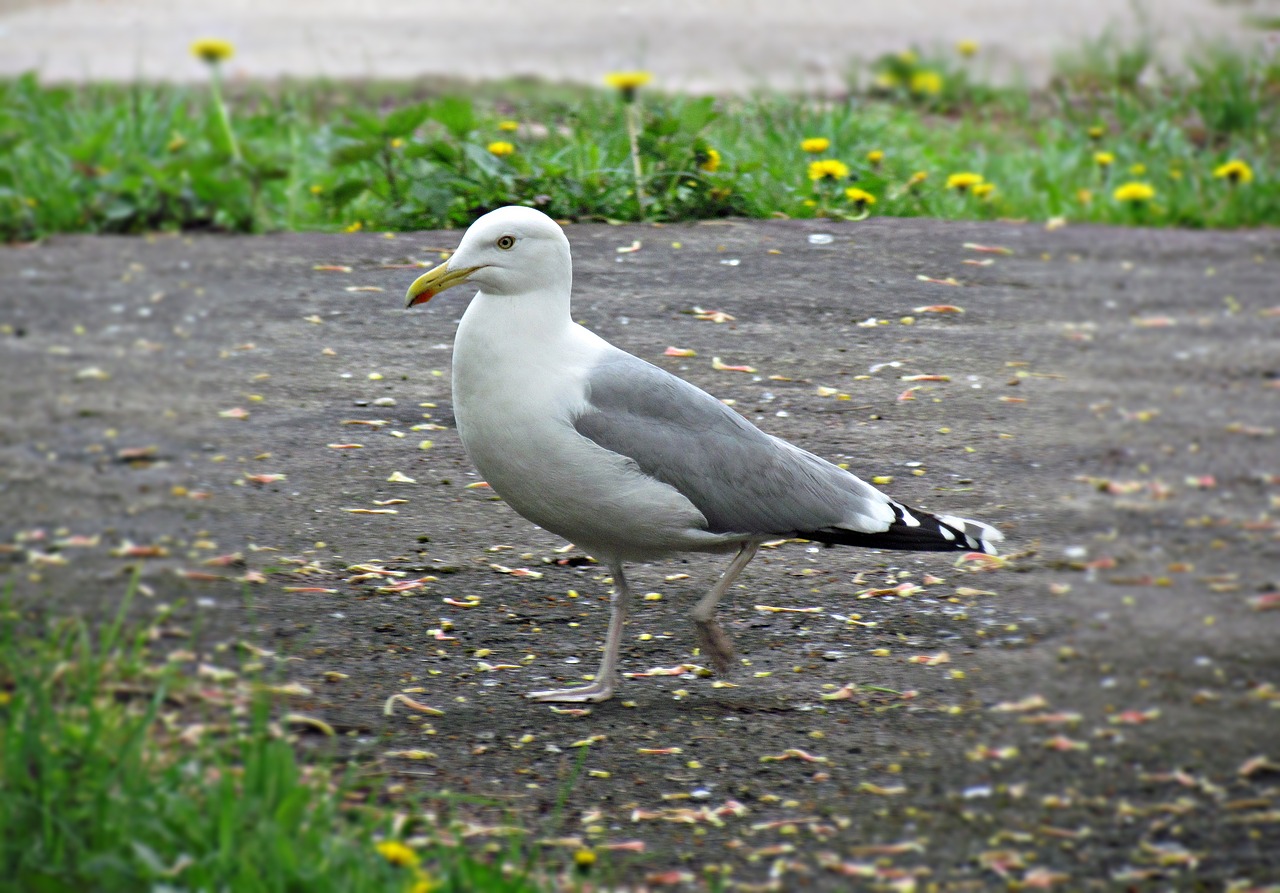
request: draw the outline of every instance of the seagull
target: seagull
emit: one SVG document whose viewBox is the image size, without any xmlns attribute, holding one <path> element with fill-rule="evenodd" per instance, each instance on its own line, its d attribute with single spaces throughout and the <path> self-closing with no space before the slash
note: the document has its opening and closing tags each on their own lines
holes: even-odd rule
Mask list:
<svg viewBox="0 0 1280 893">
<path fill-rule="evenodd" d="M 620 645 L 631 596 L 622 564 L 656 560 L 687 552 L 733 553 L 733 558 L 713 588 L 693 607 L 692 616 L 701 646 L 718 673 L 729 670 L 734 653 L 731 639 L 714 617 L 719 602 L 765 541 L 788 538 L 877 549 L 992 552 L 1003 534 L 985 523 L 912 509 L 824 459 L 760 430 L 722 401 L 678 377 L 622 350 L 570 319 L 572 268 L 569 242 L 560 225 L 536 209 L 510 205 L 476 219 L 448 260 L 418 277 L 407 290 L 406 309 L 424 303 L 444 290 L 468 283 L 479 288 L 459 323 L 454 346 L 452 383 L 456 427 L 469 459 L 493 490 L 521 516 L 571 542 L 610 566 L 614 587 L 601 667 L 588 686 L 532 692 L 526 697 L 547 702 L 601 702 L 615 695 Z"/>
</svg>

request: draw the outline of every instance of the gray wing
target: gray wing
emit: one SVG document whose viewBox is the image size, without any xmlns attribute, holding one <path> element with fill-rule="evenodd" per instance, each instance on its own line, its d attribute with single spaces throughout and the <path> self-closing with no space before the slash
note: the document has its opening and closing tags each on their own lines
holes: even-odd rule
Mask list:
<svg viewBox="0 0 1280 893">
<path fill-rule="evenodd" d="M 891 501 L 877 490 L 830 463 L 763 432 L 708 393 L 663 370 L 619 350 L 592 369 L 587 378 L 587 409 L 573 421 L 576 430 L 599 446 L 632 459 L 643 472 L 677 489 L 705 515 L 710 532 L 792 536 L 835 526 L 872 533 L 885 531 L 896 518 Z"/>
</svg>

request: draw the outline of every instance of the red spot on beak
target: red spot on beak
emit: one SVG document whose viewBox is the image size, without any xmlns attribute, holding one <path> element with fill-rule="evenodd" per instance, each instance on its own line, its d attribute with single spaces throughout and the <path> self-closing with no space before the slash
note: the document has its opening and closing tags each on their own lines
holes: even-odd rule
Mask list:
<svg viewBox="0 0 1280 893">
<path fill-rule="evenodd" d="M 428 302 L 430 300 L 435 296 L 436 292 L 431 290 L 427 290 L 417 295 L 409 302 L 408 306 L 411 307 Z"/>
</svg>

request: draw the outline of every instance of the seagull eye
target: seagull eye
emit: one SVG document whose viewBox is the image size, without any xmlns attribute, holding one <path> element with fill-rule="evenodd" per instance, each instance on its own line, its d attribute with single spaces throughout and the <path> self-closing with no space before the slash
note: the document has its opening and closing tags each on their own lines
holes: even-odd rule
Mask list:
<svg viewBox="0 0 1280 893">
<path fill-rule="evenodd" d="M 509 250 L 514 247 L 516 240 L 512 235 L 505 235 L 498 238 L 495 243 L 498 248 L 504 250 Z"/>
</svg>

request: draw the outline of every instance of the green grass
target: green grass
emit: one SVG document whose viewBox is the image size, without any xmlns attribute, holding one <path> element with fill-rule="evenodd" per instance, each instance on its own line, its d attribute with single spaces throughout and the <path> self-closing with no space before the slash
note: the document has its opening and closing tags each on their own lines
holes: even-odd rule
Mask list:
<svg viewBox="0 0 1280 893">
<path fill-rule="evenodd" d="M 396 821 L 351 774 L 325 757 L 303 760 L 272 719 L 272 704 L 261 695 L 244 695 L 243 683 L 222 685 L 193 679 L 191 668 L 149 653 L 149 630 L 124 625 L 127 595 L 116 619 L 93 633 L 84 622 L 67 620 L 35 628 L 8 604 L 0 604 L 0 889 L 39 893 L 78 893 L 86 890 L 255 891 L 489 891 L 526 893 L 551 887 L 533 879 L 549 875 L 514 843 L 484 859 L 443 842 L 434 828 Z M 410 840 L 418 866 L 394 865 L 376 849 L 394 827 L 421 836 Z M 398 803 L 402 817 L 413 814 L 409 804 Z"/>
<path fill-rule="evenodd" d="M 30 77 L 0 83 L 0 239 L 27 240 L 58 232 L 143 232 L 155 230 L 414 229 L 464 226 L 489 209 L 509 203 L 529 203 L 563 219 L 685 220 L 725 216 L 932 216 L 957 219 L 1015 219 L 1206 227 L 1256 226 L 1280 221 L 1280 140 L 1280 59 L 1217 50 L 1201 52 L 1180 75 L 1156 71 L 1149 43 L 1126 45 L 1106 35 L 1062 60 L 1051 87 L 1039 93 L 985 85 L 971 73 L 972 59 L 897 53 L 851 75 L 849 96 L 832 100 L 776 95 L 716 99 L 665 95 L 647 87 L 638 92 L 644 206 L 637 202 L 624 105 L 613 91 L 509 83 L 464 90 L 408 85 L 301 84 L 281 88 L 249 87 L 227 100 L 237 158 L 212 91 L 159 86 L 48 88 Z M 813 182 L 807 175 L 810 160 L 839 159 L 849 176 Z M 976 172 L 995 188 L 985 193 L 947 188 L 948 176 Z M 1116 200 L 1114 190 L 1130 180 L 1152 186 L 1154 198 L 1136 203 Z M 1213 172 L 1237 158 L 1250 166 L 1253 181 L 1234 183 Z M 828 151 L 806 156 L 799 142 L 815 135 L 831 140 Z M 857 206 L 844 193 L 854 185 L 874 196 L 874 205 Z M 1094 162 L 1100 150 L 1116 158 L 1107 168 Z M 512 144 L 510 155 L 490 151 L 498 141 Z"/>
</svg>

